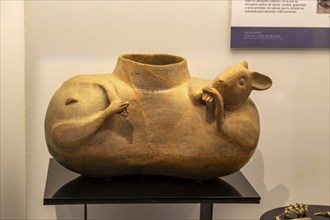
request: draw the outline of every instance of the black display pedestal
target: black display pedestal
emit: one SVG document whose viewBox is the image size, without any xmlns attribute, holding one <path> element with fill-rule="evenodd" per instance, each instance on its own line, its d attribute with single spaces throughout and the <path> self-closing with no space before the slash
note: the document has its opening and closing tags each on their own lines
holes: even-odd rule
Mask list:
<svg viewBox="0 0 330 220">
<path fill-rule="evenodd" d="M 200 203 L 200 220 L 211 220 L 213 213 L 213 203 L 260 203 L 260 197 L 240 171 L 225 177 L 209 180 L 205 180 L 201 181 L 161 176 L 134 176 L 107 178 L 90 178 L 84 177 L 65 168 L 58 163 L 54 159 L 50 159 L 44 197 L 44 205 L 66 205 L 79 204 L 84 205 L 84 218 L 87 219 L 87 204 L 134 204 L 141 203 L 145 204 L 158 203 Z"/>
</svg>

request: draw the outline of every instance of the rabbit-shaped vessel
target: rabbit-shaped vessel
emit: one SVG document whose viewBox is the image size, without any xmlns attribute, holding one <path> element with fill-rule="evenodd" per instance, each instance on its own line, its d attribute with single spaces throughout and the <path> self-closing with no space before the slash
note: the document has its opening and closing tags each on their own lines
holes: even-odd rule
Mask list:
<svg viewBox="0 0 330 220">
<path fill-rule="evenodd" d="M 248 63 L 244 61 L 225 70 L 212 81 L 191 77 L 188 71 L 186 59 L 178 56 L 162 54 L 127 54 L 119 57 L 115 70 L 112 74 L 81 75 L 68 79 L 54 95 L 49 104 L 45 120 L 45 133 L 47 145 L 50 153 L 58 162 L 69 169 L 87 176 L 96 177 L 107 177 L 129 175 L 166 175 L 186 178 L 203 179 L 215 178 L 233 173 L 242 168 L 252 156 L 257 146 L 260 131 L 259 118 L 257 108 L 249 97 L 252 90 L 264 90 L 271 87 L 272 83 L 270 78 L 262 74 L 248 70 Z"/>
</svg>

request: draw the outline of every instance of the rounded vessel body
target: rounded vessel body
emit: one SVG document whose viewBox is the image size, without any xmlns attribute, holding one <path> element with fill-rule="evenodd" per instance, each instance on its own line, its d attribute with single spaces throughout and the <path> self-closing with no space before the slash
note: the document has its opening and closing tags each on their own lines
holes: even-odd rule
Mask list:
<svg viewBox="0 0 330 220">
<path fill-rule="evenodd" d="M 96 177 L 105 177 L 129 175 L 164 175 L 198 179 L 207 179 L 227 175 L 237 171 L 245 165 L 253 154 L 257 145 L 260 131 L 258 110 L 249 96 L 252 89 L 263 90 L 271 87 L 271 80 L 264 75 L 248 70 L 246 61 L 222 71 L 214 80 L 207 80 L 191 77 L 188 71 L 186 59 L 178 56 L 162 54 L 127 54 L 119 57 L 115 70 L 112 74 L 80 75 L 65 81 L 62 86 L 56 91 L 49 104 L 45 120 L 45 133 L 47 145 L 50 153 L 56 160 L 69 169 L 87 176 Z"/>
</svg>

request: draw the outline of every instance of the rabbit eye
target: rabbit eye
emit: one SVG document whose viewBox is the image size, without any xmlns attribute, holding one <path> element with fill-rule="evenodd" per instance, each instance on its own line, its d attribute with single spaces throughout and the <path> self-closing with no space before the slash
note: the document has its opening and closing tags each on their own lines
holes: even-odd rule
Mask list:
<svg viewBox="0 0 330 220">
<path fill-rule="evenodd" d="M 67 100 L 66 98 L 65 105 L 67 106 L 75 103 L 79 101 L 78 100 L 74 98 L 68 98 Z"/>
<path fill-rule="evenodd" d="M 245 85 L 246 82 L 244 78 L 240 78 L 239 81 L 239 85 L 241 85 L 241 86 Z"/>
<path fill-rule="evenodd" d="M 224 85 L 224 81 L 220 79 L 217 80 L 218 84 L 222 85 L 223 83 Z"/>
</svg>

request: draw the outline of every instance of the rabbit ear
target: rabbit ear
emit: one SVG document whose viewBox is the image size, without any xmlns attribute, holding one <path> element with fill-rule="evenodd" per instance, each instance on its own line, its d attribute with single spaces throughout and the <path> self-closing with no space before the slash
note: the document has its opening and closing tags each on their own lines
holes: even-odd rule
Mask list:
<svg viewBox="0 0 330 220">
<path fill-rule="evenodd" d="M 240 64 L 241 65 L 246 68 L 248 69 L 248 62 L 247 61 L 244 61 L 240 62 Z"/>
<path fill-rule="evenodd" d="M 271 87 L 272 85 L 272 81 L 269 77 L 264 75 L 257 72 L 252 72 L 252 88 L 256 90 L 265 90 Z"/>
</svg>

